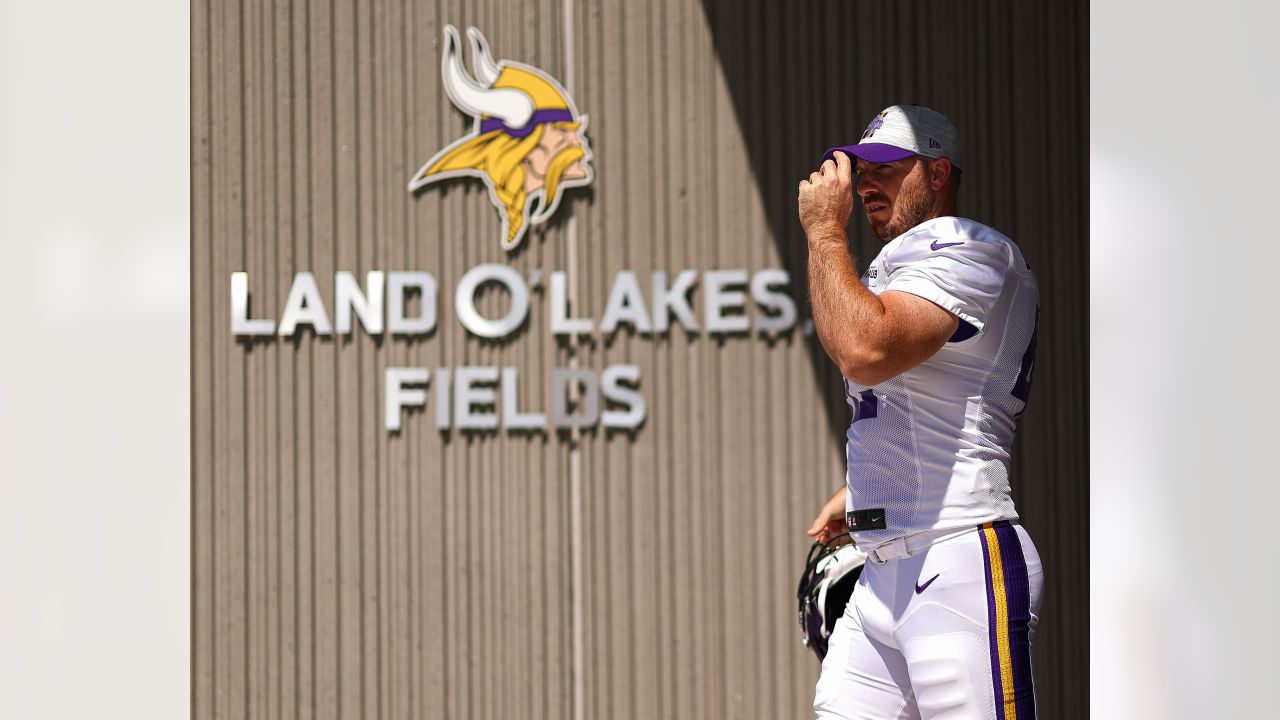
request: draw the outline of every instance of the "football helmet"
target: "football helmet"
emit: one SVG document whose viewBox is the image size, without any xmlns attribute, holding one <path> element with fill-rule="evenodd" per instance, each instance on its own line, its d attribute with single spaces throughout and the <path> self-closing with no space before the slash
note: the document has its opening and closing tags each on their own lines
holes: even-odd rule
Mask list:
<svg viewBox="0 0 1280 720">
<path fill-rule="evenodd" d="M 814 542 L 809 551 L 797 591 L 798 619 L 802 629 L 802 642 L 815 652 L 820 661 L 826 656 L 829 638 L 837 621 L 843 614 L 868 556 L 856 547 L 849 532 L 831 537 L 826 543 Z"/>
</svg>

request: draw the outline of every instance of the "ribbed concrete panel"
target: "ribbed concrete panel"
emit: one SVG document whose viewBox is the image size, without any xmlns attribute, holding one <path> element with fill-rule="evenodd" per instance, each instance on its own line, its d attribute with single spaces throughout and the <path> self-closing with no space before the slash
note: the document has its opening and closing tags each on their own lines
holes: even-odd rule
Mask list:
<svg viewBox="0 0 1280 720">
<path fill-rule="evenodd" d="M 571 345 L 552 336 L 545 289 L 535 290 L 529 322 L 508 339 L 481 341 L 460 326 L 451 300 L 462 273 L 483 262 L 506 263 L 524 276 L 574 268 L 575 313 L 599 318 L 617 272 L 630 269 L 644 282 L 652 271 L 787 268 L 802 299 L 805 246 L 794 214 L 795 186 L 829 144 L 857 138 L 870 115 L 893 101 L 933 104 L 956 120 L 969 149 L 962 206 L 1019 241 L 1042 283 L 1040 368 L 1017 448 L 1016 498 L 1049 572 L 1036 654 L 1041 716 L 1081 718 L 1087 693 L 1087 378 L 1086 9 L 1075 3 L 949 2 L 480 2 L 194 2 L 192 11 L 193 713 L 196 718 L 804 718 L 819 666 L 799 642 L 792 595 L 810 518 L 841 478 L 846 412 L 837 375 L 815 341 L 797 330 L 780 336 L 621 332 Z M 410 196 L 404 187 L 423 161 L 470 129 L 441 88 L 439 40 L 443 24 L 480 27 L 497 57 L 530 63 L 566 83 L 589 124 L 597 180 L 590 189 L 569 190 L 558 214 L 509 255 L 498 247 L 499 220 L 480 182 L 455 180 Z M 576 364 L 597 370 L 622 362 L 639 365 L 649 417 L 635 432 L 439 432 L 434 425 L 435 377 L 426 411 L 409 413 L 399 435 L 381 429 L 386 367 L 515 366 L 522 409 L 545 409 L 552 369 Z M 427 337 L 302 336 L 247 342 L 230 333 L 229 274 L 249 273 L 253 316 L 278 318 L 295 272 L 311 271 L 332 311 L 334 270 L 375 271 L 428 270 L 439 281 L 439 327 Z M 491 317 L 506 311 L 505 294 L 488 291 L 478 304 Z M 572 507 L 575 477 L 581 482 L 581 536 L 575 545 Z M 856 222 L 855 245 L 863 261 L 878 249 Z M 582 551 L 582 594 L 574 597 L 574 547 Z"/>
</svg>

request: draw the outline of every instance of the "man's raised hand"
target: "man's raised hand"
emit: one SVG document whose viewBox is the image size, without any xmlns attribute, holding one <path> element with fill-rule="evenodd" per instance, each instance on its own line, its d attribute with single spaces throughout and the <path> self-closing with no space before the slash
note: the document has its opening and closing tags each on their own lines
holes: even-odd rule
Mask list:
<svg viewBox="0 0 1280 720">
<path fill-rule="evenodd" d="M 832 235 L 842 238 L 852 212 L 853 204 L 852 162 L 842 150 L 834 153 L 835 160 L 826 160 L 819 170 L 811 174 L 809 178 L 799 183 L 798 202 L 799 219 L 810 241 L 829 239 Z"/>
</svg>

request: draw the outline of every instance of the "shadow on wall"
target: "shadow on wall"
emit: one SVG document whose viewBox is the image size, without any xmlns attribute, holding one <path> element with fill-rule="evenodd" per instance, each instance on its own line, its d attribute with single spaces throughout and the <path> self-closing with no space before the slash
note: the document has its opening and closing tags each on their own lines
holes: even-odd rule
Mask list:
<svg viewBox="0 0 1280 720">
<path fill-rule="evenodd" d="M 830 147 L 857 142 L 870 119 L 883 108 L 896 103 L 926 104 L 948 115 L 959 128 L 965 146 L 973 146 L 976 126 L 1000 123 L 982 103 L 989 103 L 990 88 L 982 92 L 982 69 L 992 67 L 991 54 L 969 38 L 961 37 L 963 23 L 979 22 L 972 12 L 946 4 L 824 1 L 791 4 L 754 0 L 701 0 L 746 149 L 775 244 L 793 280 L 797 301 L 807 308 L 806 241 L 796 216 L 796 184 L 820 166 L 822 154 Z M 832 440 L 842 446 L 849 418 L 840 376 L 815 337 L 807 338 L 815 376 L 819 379 Z M 990 203 L 982 203 L 987 185 L 969 180 L 974 176 L 990 178 L 994 173 L 968 173 L 961 201 L 964 214 L 1002 228 Z M 883 245 L 868 232 L 860 204 L 856 203 L 848 234 L 861 271 Z M 990 157 L 981 151 L 969 152 L 970 164 L 979 165 Z"/>
<path fill-rule="evenodd" d="M 796 299 L 808 315 L 805 239 L 796 215 L 797 183 L 818 168 L 827 148 L 857 142 L 871 118 L 890 104 L 924 104 L 945 113 L 958 128 L 967 164 L 960 200 L 960 214 L 990 225 L 1015 239 L 1040 278 L 1042 300 L 1056 288 L 1042 265 L 1052 261 L 1051 242 L 1081 258 L 1079 247 L 1088 230 L 1083 180 L 1087 169 L 1087 125 L 1078 99 L 1087 97 L 1087 89 L 1069 84 L 1088 77 L 1075 66 L 1055 78 L 1050 49 L 1072 58 L 1079 54 L 1072 26 L 1061 23 L 1053 14 L 1076 20 L 1071 2 L 1061 2 L 1046 10 L 991 0 L 956 2 L 849 2 L 841 0 L 781 4 L 764 0 L 700 0 L 717 53 L 773 239 L 792 279 Z M 815 337 L 806 338 L 823 395 L 832 438 L 842 446 L 849 416 L 839 375 Z M 883 245 L 868 232 L 860 203 L 856 202 L 848 234 L 861 271 Z M 1052 152 L 1072 165 L 1048 178 L 1045 169 L 1057 160 Z M 1051 217 L 1054 208 L 1070 219 Z"/>
<path fill-rule="evenodd" d="M 929 106 L 949 116 L 959 131 L 967 159 L 959 213 L 1000 230 L 1018 243 L 1039 279 L 1043 322 L 1036 384 L 1015 445 L 1013 486 L 1023 520 L 1036 530 L 1042 558 L 1061 584 L 1046 585 L 1045 618 L 1037 635 L 1037 692 L 1044 717 L 1080 717 L 1087 713 L 1087 561 L 1074 540 L 1088 534 L 1088 154 L 1088 5 L 1067 0 L 1028 4 L 1002 0 L 912 1 L 908 2 L 829 0 L 785 4 L 768 0 L 700 0 L 720 66 L 772 237 L 807 316 L 806 243 L 796 215 L 797 183 L 818 167 L 826 148 L 857 142 L 870 119 L 890 104 L 913 103 Z M 822 394 L 833 441 L 842 445 L 849 417 L 838 373 L 814 336 L 809 338 L 810 358 Z M 848 234 L 862 270 L 882 246 L 869 233 L 857 201 Z"/>
</svg>

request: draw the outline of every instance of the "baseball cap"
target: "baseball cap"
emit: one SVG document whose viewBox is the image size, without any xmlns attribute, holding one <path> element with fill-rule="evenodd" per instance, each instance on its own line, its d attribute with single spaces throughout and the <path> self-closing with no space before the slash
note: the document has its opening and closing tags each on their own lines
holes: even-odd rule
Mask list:
<svg viewBox="0 0 1280 720">
<path fill-rule="evenodd" d="M 955 128 L 945 116 L 934 110 L 920 105 L 894 105 L 887 108 L 871 120 L 858 144 L 830 148 L 823 156 L 823 161 L 834 158 L 834 152 L 841 151 L 871 163 L 889 163 L 916 155 L 933 158 L 947 157 L 956 168 L 963 168 L 962 151 Z"/>
</svg>

